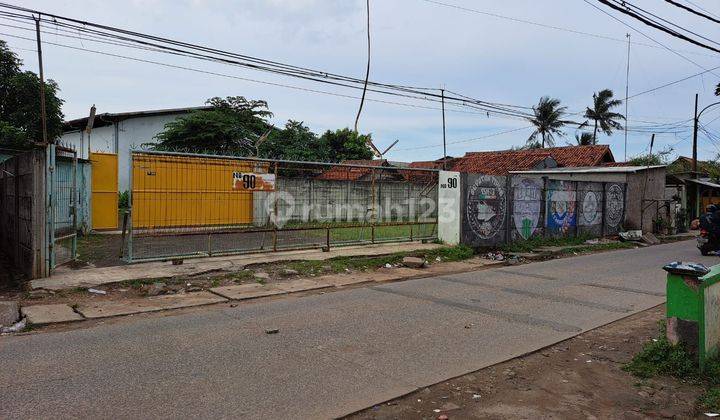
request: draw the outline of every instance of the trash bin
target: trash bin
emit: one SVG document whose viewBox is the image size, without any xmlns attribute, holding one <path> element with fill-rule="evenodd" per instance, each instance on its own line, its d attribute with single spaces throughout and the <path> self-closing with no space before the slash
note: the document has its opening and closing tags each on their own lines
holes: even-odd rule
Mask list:
<svg viewBox="0 0 720 420">
<path fill-rule="evenodd" d="M 701 264 L 675 262 L 662 267 L 668 272 L 667 279 L 667 303 L 666 307 L 667 325 L 667 337 L 671 344 L 682 343 L 697 356 L 702 371 L 707 359 L 716 355 L 720 349 L 720 265 L 713 266 L 709 269 Z"/>
</svg>

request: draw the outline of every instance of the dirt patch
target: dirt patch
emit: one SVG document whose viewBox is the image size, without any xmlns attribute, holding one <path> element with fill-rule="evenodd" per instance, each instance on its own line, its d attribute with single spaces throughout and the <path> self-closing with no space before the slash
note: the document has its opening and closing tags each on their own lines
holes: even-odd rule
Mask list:
<svg viewBox="0 0 720 420">
<path fill-rule="evenodd" d="M 488 418 L 492 419 L 523 418 L 684 418 L 697 416 L 696 400 L 703 391 L 699 386 L 664 377 L 641 380 L 621 369 L 642 348 L 643 343 L 657 336 L 657 322 L 664 317 L 664 305 L 581 335 L 538 352 L 444 382 L 381 405 L 376 406 L 350 416 L 349 419 L 403 419 L 436 418 L 444 414 L 449 418 Z"/>
</svg>

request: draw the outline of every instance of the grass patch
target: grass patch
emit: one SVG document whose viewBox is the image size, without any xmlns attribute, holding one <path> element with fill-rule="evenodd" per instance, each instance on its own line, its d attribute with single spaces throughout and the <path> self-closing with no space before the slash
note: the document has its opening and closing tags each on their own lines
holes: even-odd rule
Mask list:
<svg viewBox="0 0 720 420">
<path fill-rule="evenodd" d="M 525 241 L 519 241 L 503 246 L 502 250 L 506 252 L 529 252 L 541 246 L 566 246 L 581 245 L 585 243 L 588 239 L 592 239 L 594 237 L 587 235 L 582 235 L 575 237 L 533 237 Z"/>
<path fill-rule="evenodd" d="M 681 345 L 672 345 L 667 339 L 665 335 L 665 323 L 664 320 L 660 322 L 660 333 L 658 338 L 646 343 L 640 353 L 636 354 L 630 362 L 622 368 L 638 377 L 645 379 L 660 375 L 676 377 L 682 379 L 688 379 L 695 380 L 699 378 L 699 368 L 693 356 Z"/>
<path fill-rule="evenodd" d="M 720 411 L 720 387 L 713 387 L 706 390 L 698 399 L 698 405 L 701 410 L 706 411 L 711 411 L 715 412 Z"/>
<path fill-rule="evenodd" d="M 659 334 L 658 338 L 646 343 L 642 350 L 634 356 L 632 360 L 622 368 L 643 380 L 658 376 L 670 376 L 682 380 L 696 383 L 706 390 L 698 397 L 697 405 L 700 410 L 711 411 L 720 411 L 720 355 L 706 361 L 705 368 L 701 373 L 696 359 L 683 345 L 672 345 L 667 339 L 665 333 L 665 321 L 661 320 L 659 324 Z"/>
</svg>

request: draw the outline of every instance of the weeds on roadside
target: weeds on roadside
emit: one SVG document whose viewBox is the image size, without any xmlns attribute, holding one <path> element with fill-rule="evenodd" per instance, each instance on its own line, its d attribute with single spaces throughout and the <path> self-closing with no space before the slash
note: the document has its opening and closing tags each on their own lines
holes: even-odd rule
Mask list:
<svg viewBox="0 0 720 420">
<path fill-rule="evenodd" d="M 429 261 L 434 261 L 438 256 L 443 261 L 459 261 L 473 257 L 474 253 L 473 248 L 463 245 L 426 250 L 401 252 L 383 256 L 369 257 L 348 256 L 350 257 L 337 257 L 322 261 L 314 261 L 310 260 L 291 262 L 287 266 L 302 275 L 314 274 L 322 272 L 335 273 L 341 272 L 347 270 L 365 270 L 369 268 L 379 268 L 389 264 L 396 264 L 401 262 L 404 257 L 409 256 L 415 256 L 423 258 Z"/>
<path fill-rule="evenodd" d="M 699 368 L 693 356 L 681 345 L 672 345 L 667 339 L 665 335 L 665 323 L 663 319 L 659 324 L 660 333 L 658 338 L 646 343 L 640 353 L 636 354 L 630 362 L 622 368 L 638 377 L 645 379 L 660 375 L 672 376 L 677 378 L 686 379 L 696 379 L 699 375 Z"/>
<path fill-rule="evenodd" d="M 698 399 L 698 405 L 701 410 L 706 411 L 720 411 L 720 387 L 716 387 L 711 388 L 707 389 Z"/>
<path fill-rule="evenodd" d="M 659 336 L 646 344 L 640 352 L 634 356 L 632 360 L 622 368 L 627 371 L 644 380 L 656 376 L 669 376 L 687 381 L 696 382 L 704 387 L 705 391 L 698 399 L 697 403 L 698 407 L 704 410 L 720 410 L 720 355 L 706 360 L 704 371 L 700 372 L 696 356 L 692 354 L 682 345 L 672 345 L 666 338 L 666 322 L 662 319 L 659 323 Z"/>
</svg>

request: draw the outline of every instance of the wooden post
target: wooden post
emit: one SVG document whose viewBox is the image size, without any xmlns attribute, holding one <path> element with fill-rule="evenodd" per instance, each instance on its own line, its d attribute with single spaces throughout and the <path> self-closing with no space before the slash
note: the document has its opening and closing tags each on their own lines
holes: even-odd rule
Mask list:
<svg viewBox="0 0 720 420">
<path fill-rule="evenodd" d="M 19 162 L 20 158 L 19 155 L 14 158 L 15 162 L 14 175 L 15 201 L 15 206 L 14 210 L 15 214 L 15 237 L 16 235 L 15 257 L 14 262 L 16 266 L 21 265 L 22 257 L 20 242 L 20 221 L 21 217 L 20 212 L 20 166 Z"/>
</svg>

